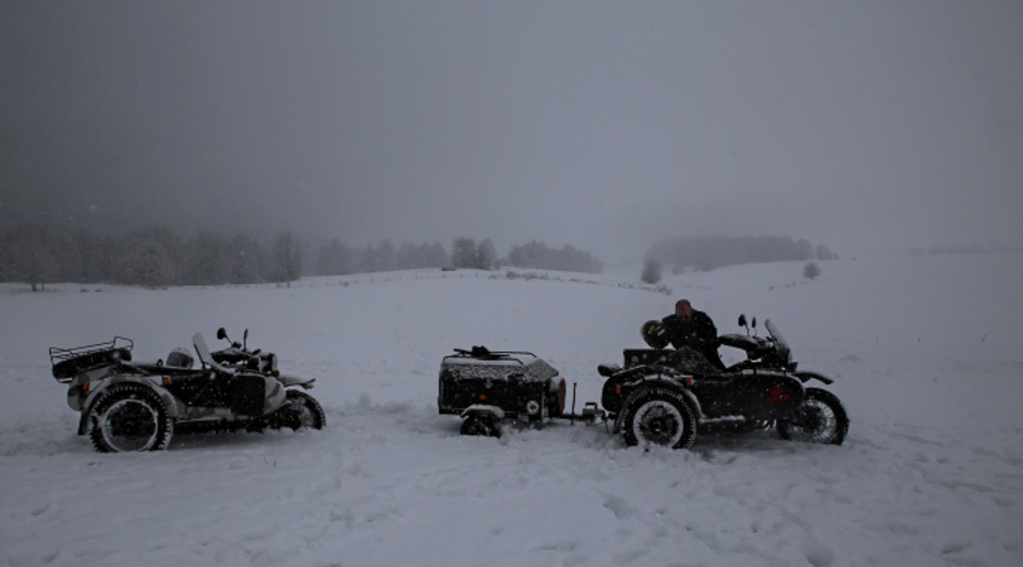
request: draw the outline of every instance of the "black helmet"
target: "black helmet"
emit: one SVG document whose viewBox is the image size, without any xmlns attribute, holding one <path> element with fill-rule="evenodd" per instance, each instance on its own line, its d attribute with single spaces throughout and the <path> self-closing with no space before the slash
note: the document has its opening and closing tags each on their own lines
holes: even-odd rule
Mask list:
<svg viewBox="0 0 1023 567">
<path fill-rule="evenodd" d="M 644 340 L 651 348 L 658 349 L 664 349 L 670 342 L 667 335 L 667 331 L 662 321 L 658 320 L 651 320 L 644 323 L 641 329 L 641 334 Z"/>
</svg>

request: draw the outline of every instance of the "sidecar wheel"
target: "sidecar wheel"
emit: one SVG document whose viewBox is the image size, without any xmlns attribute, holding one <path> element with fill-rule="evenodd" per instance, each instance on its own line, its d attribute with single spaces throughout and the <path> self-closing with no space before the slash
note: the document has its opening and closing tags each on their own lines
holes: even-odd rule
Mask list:
<svg viewBox="0 0 1023 567">
<path fill-rule="evenodd" d="M 781 439 L 828 444 L 841 445 L 848 431 L 849 420 L 843 406 L 837 397 L 829 392 L 818 388 L 806 388 L 806 397 L 793 418 L 777 420 L 777 430 Z"/>
<path fill-rule="evenodd" d="M 286 401 L 284 406 L 273 414 L 269 420 L 269 426 L 274 429 L 286 427 L 296 430 L 305 428 L 322 429 L 327 425 L 324 411 L 316 399 L 302 390 L 290 389 L 286 392 Z"/>
<path fill-rule="evenodd" d="M 675 449 L 688 448 L 694 443 L 697 431 L 696 411 L 682 393 L 674 389 L 665 387 L 650 387 L 635 391 L 624 402 L 620 422 L 626 444 L 631 446 L 640 445 L 646 446 L 659 445 Z"/>
<path fill-rule="evenodd" d="M 160 397 L 146 386 L 139 384 L 121 384 L 112 387 L 96 405 L 92 411 L 92 418 L 93 425 L 89 434 L 93 444 L 99 452 L 153 451 L 166 449 L 173 435 L 174 421 L 168 414 L 167 408 Z"/>
<path fill-rule="evenodd" d="M 500 438 L 502 434 L 502 429 L 498 420 L 495 416 L 489 414 L 473 413 L 465 418 L 460 427 L 460 434 L 470 436 L 482 436 Z"/>
</svg>

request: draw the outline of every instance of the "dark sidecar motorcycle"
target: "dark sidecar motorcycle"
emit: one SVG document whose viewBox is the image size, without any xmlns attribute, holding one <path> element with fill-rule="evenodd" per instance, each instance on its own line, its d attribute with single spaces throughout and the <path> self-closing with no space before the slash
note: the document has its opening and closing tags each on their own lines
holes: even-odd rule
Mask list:
<svg viewBox="0 0 1023 567">
<path fill-rule="evenodd" d="M 441 414 L 462 416 L 461 434 L 500 437 L 502 420 L 510 419 L 539 425 L 550 419 L 614 422 L 613 431 L 621 434 L 628 445 L 659 445 L 675 448 L 689 448 L 699 432 L 718 427 L 731 430 L 775 429 L 781 438 L 837 445 L 843 442 L 850 423 L 838 397 L 822 388 L 805 386 L 810 380 L 831 385 L 832 380 L 818 373 L 798 370 L 788 345 L 777 328 L 767 320 L 767 337 L 756 336 L 756 320 L 751 334 L 744 315 L 738 320 L 747 333 L 720 335 L 719 344 L 744 350 L 747 359 L 722 369 L 691 349 L 665 349 L 668 343 L 655 321 L 644 324 L 642 333 L 650 349 L 624 349 L 624 365 L 600 365 L 597 370 L 605 379 L 601 394 L 601 407 L 592 401 L 585 404 L 581 413 L 575 414 L 574 391 L 571 411 L 565 411 L 566 383 L 550 365 L 530 352 L 493 352 L 480 345 L 469 350 L 458 350 L 443 359 L 439 376 L 438 408 Z"/>
<path fill-rule="evenodd" d="M 767 337 L 756 336 L 756 318 L 751 335 L 744 315 L 739 317 L 739 325 L 747 328 L 747 334 L 726 334 L 719 337 L 719 344 L 744 350 L 747 358 L 722 370 L 691 349 L 664 350 L 668 343 L 660 327 L 649 322 L 643 326 L 643 337 L 652 348 L 624 350 L 624 366 L 602 365 L 597 369 L 606 379 L 602 392 L 602 406 L 615 420 L 615 428 L 630 445 L 664 445 L 676 448 L 691 447 L 700 426 L 723 424 L 740 429 L 766 429 L 774 426 L 780 438 L 837 445 L 844 441 L 850 423 L 846 411 L 837 397 L 823 388 L 805 386 L 812 380 L 829 386 L 833 380 L 818 373 L 798 370 L 789 346 L 776 326 L 769 319 L 765 323 Z"/>
<path fill-rule="evenodd" d="M 324 412 L 318 402 L 304 390 L 312 387 L 314 380 L 283 375 L 276 369 L 277 355 L 248 349 L 236 343 L 225 349 L 211 353 L 201 333 L 193 335 L 193 345 L 200 362 L 196 369 L 190 351 L 175 348 L 166 359 L 152 363 L 132 362 L 133 340 L 117 336 L 111 341 L 71 348 L 50 348 L 53 377 L 68 386 L 67 400 L 69 407 L 81 413 L 78 435 L 89 435 L 96 449 L 102 452 L 162 450 L 168 446 L 174 433 L 246 429 L 254 432 L 266 428 L 324 428 Z M 227 338 L 222 328 L 217 335 Z"/>
</svg>

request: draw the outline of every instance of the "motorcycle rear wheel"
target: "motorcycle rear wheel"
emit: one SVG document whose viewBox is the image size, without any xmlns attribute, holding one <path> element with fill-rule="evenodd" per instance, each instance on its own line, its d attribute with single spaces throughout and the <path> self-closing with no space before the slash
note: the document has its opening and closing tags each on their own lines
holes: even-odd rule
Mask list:
<svg viewBox="0 0 1023 567">
<path fill-rule="evenodd" d="M 807 388 L 804 400 L 793 418 L 777 420 L 777 432 L 782 439 L 826 444 L 841 445 L 848 431 L 849 420 L 843 406 L 837 397 L 829 392 L 818 388 Z"/>
</svg>

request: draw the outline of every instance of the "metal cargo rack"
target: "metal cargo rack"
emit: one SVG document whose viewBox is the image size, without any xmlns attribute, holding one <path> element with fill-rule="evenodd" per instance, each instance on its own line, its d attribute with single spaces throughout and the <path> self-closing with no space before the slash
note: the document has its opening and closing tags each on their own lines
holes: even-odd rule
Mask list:
<svg viewBox="0 0 1023 567">
<path fill-rule="evenodd" d="M 51 360 L 53 376 L 61 383 L 70 383 L 75 376 L 87 371 L 119 361 L 130 361 L 132 358 L 133 340 L 124 337 L 116 336 L 110 341 L 70 348 L 49 347 L 49 355 Z"/>
</svg>

